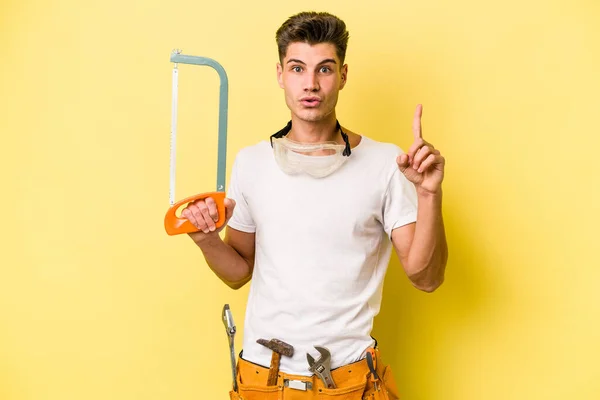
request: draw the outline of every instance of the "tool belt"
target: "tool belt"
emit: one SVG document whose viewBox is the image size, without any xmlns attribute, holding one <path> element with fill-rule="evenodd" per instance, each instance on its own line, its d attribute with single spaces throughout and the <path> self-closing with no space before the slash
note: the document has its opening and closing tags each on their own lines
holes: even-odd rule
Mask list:
<svg viewBox="0 0 600 400">
<path fill-rule="evenodd" d="M 390 366 L 382 364 L 378 348 L 369 348 L 367 352 L 372 355 L 373 363 L 369 363 L 366 359 L 331 370 L 331 376 L 336 385 L 335 389 L 329 389 L 316 375 L 308 376 L 293 375 L 279 372 L 276 385 L 268 386 L 266 384 L 270 369 L 245 360 L 240 356 L 237 365 L 237 391 L 230 391 L 230 400 L 302 400 L 313 399 L 346 400 L 399 400 L 398 390 Z"/>
</svg>

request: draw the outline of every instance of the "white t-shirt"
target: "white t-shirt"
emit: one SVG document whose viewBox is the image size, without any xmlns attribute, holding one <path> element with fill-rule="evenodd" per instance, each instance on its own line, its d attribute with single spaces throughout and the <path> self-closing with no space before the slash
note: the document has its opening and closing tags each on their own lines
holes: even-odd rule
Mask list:
<svg viewBox="0 0 600 400">
<path fill-rule="evenodd" d="M 260 338 L 269 339 L 276 338 L 295 346 L 293 358 L 281 357 L 280 370 L 287 373 L 310 376 L 306 353 L 311 353 L 317 359 L 319 355 L 313 346 L 326 347 L 332 353 L 332 369 L 362 359 L 366 348 L 373 344 L 371 333 L 374 318 L 380 309 L 383 282 L 390 258 L 392 246 L 390 238 L 393 229 L 416 221 L 417 201 L 415 188 L 398 169 L 396 158 L 402 151 L 396 145 L 378 142 L 363 136 L 344 165 L 329 176 L 317 179 L 306 175 L 286 175 L 277 165 L 269 141 L 264 141 L 243 149 L 238 154 L 233 167 L 227 196 L 237 201 L 234 213 L 228 224 L 236 230 L 256 233 L 255 263 L 247 305 L 243 343 L 243 358 L 266 367 L 270 366 L 271 351 L 255 341 Z"/>
</svg>

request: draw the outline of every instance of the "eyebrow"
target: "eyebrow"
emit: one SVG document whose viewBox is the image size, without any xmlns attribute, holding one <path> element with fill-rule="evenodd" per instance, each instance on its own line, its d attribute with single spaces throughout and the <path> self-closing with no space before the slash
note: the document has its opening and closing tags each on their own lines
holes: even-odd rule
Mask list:
<svg viewBox="0 0 600 400">
<path fill-rule="evenodd" d="M 325 59 L 318 63 L 317 65 L 321 65 L 323 64 L 330 63 L 337 64 L 335 60 L 333 59 Z M 301 64 L 306 65 L 306 63 L 298 59 L 291 59 L 287 61 L 286 64 L 292 63 L 292 62 Z"/>
</svg>

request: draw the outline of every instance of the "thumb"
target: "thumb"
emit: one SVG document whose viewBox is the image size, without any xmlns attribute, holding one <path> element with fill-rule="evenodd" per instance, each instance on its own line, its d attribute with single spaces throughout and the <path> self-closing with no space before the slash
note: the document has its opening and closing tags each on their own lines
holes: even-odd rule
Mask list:
<svg viewBox="0 0 600 400">
<path fill-rule="evenodd" d="M 406 154 L 402 154 L 397 157 L 396 161 L 401 172 L 404 173 L 410 165 L 409 160 L 409 156 Z"/>
<path fill-rule="evenodd" d="M 225 221 L 227 221 L 232 217 L 234 209 L 236 204 L 234 200 L 229 198 L 225 198 L 224 200 L 224 204 L 226 212 L 226 216 Z"/>
</svg>

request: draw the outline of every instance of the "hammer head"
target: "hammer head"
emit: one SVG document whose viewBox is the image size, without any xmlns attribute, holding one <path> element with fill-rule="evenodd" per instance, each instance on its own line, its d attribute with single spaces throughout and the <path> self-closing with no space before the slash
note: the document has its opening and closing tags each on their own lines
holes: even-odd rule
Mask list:
<svg viewBox="0 0 600 400">
<path fill-rule="evenodd" d="M 280 340 L 276 339 L 267 340 L 263 339 L 258 339 L 256 342 L 266 347 L 275 352 L 288 357 L 292 357 L 294 352 L 294 347 Z"/>
</svg>

